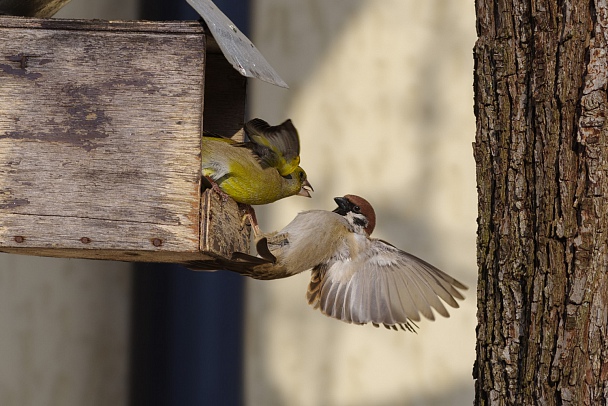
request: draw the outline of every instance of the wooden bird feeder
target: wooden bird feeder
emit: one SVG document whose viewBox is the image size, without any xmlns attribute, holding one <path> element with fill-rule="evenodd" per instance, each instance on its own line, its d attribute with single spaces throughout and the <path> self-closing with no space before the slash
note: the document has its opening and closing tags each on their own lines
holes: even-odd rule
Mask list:
<svg viewBox="0 0 608 406">
<path fill-rule="evenodd" d="M 28 15 L 28 17 L 0 16 L 0 251 L 28 255 L 132 261 L 184 263 L 194 261 L 206 261 L 211 269 L 215 263 L 230 261 L 234 252 L 249 252 L 249 227 L 242 226 L 242 214 L 232 200 L 224 202 L 218 195 L 201 187 L 201 137 L 203 130 L 221 134 L 236 134 L 243 125 L 247 76 L 260 76 L 253 65 L 253 73 L 246 71 L 253 64 L 241 59 L 237 52 L 226 56 L 226 45 L 244 39 L 223 15 L 203 16 L 207 24 L 194 21 L 180 22 L 68 20 L 31 17 L 52 15 L 66 0 L 0 0 L 0 13 Z M 214 40 L 211 28 L 219 17 L 221 30 L 232 31 L 243 38 Z M 197 10 L 214 5 L 208 0 L 188 0 Z M 244 42 L 251 53 L 252 44 Z"/>
</svg>

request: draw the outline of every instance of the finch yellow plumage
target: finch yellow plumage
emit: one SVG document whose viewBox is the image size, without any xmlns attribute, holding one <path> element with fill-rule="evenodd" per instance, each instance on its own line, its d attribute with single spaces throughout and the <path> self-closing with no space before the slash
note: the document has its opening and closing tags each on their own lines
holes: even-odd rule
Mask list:
<svg viewBox="0 0 608 406">
<path fill-rule="evenodd" d="M 310 197 L 311 186 L 303 169 L 296 165 L 294 169 L 285 176 L 281 175 L 276 165 L 283 165 L 284 160 L 277 158 L 276 153 L 271 150 L 272 145 L 278 152 L 292 149 L 281 146 L 280 137 L 269 137 L 271 148 L 254 142 L 244 143 L 238 143 L 230 139 L 214 136 L 204 136 L 202 140 L 202 175 L 214 181 L 222 191 L 231 197 L 237 202 L 252 205 L 267 204 L 288 196 L 297 195 Z M 250 125 L 257 128 L 258 137 L 262 137 L 265 129 Z M 283 145 L 292 145 L 292 141 Z M 260 143 L 264 138 L 257 138 Z M 264 122 L 258 119 L 253 121 Z M 299 152 L 299 141 L 297 148 Z"/>
</svg>

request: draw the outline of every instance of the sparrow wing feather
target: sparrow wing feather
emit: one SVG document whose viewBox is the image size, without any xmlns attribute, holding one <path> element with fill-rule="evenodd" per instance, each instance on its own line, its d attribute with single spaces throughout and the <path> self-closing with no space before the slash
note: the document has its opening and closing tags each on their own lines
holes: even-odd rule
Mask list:
<svg viewBox="0 0 608 406">
<path fill-rule="evenodd" d="M 455 299 L 463 299 L 462 295 L 457 289 L 468 289 L 463 284 L 428 263 L 381 240 L 369 239 L 364 251 L 356 259 L 334 257 L 330 262 L 314 268 L 308 295 L 308 302 L 319 309 L 326 315 L 348 322 L 359 324 L 371 323 L 384 325 L 388 327 L 398 326 L 412 331 L 412 321 L 420 321 L 420 314 L 431 321 L 435 318 L 432 309 L 444 317 L 450 316 L 442 300 L 450 306 L 457 308 L 458 304 Z"/>
<path fill-rule="evenodd" d="M 337 299 L 340 295 L 339 291 L 341 290 L 342 286 L 339 284 L 325 284 L 322 290 L 321 294 L 325 301 L 327 310 L 331 312 L 330 316 L 336 318 L 341 318 L 343 303 L 339 303 Z"/>
<path fill-rule="evenodd" d="M 307 297 L 308 303 L 316 309 L 319 307 L 320 301 L 319 299 L 323 280 L 325 276 L 325 272 L 327 268 L 326 263 L 317 266 L 312 269 L 310 282 L 308 286 Z"/>
</svg>

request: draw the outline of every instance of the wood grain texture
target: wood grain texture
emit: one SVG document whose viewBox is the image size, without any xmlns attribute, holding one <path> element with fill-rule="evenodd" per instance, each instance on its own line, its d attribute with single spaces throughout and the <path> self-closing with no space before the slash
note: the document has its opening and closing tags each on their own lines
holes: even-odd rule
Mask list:
<svg viewBox="0 0 608 406">
<path fill-rule="evenodd" d="M 106 20 L 96 19 L 92 20 L 70 19 L 56 19 L 36 18 L 14 17 L 0 16 L 0 26 L 4 29 L 17 28 L 21 29 L 36 28 L 50 30 L 79 31 L 89 32 L 96 31 L 104 31 L 117 32 L 122 31 L 128 33 L 139 33 L 144 32 L 156 34 L 166 33 L 175 36 L 179 34 L 193 35 L 197 36 L 206 35 L 204 29 L 198 21 L 152 21 L 140 20 L 136 21 L 128 20 Z M 209 52 L 222 52 L 218 49 L 212 50 Z"/>
<path fill-rule="evenodd" d="M 228 199 L 224 202 L 222 198 L 216 193 L 209 189 L 203 193 L 203 203 L 201 225 L 202 230 L 200 250 L 206 252 L 212 252 L 222 257 L 230 258 L 234 252 L 239 252 L 248 253 L 250 242 L 249 235 L 249 228 L 247 224 L 243 222 L 243 217 L 244 213 L 232 199 Z"/>
<path fill-rule="evenodd" d="M 205 36 L 200 24 L 193 22 L 120 22 L 24 19 L 2 17 L 0 21 L 0 203 L 0 251 L 39 255 L 164 262 L 180 262 L 186 259 L 209 259 L 208 255 L 200 250 L 200 214 L 202 202 L 200 179 L 200 137 L 202 133 L 205 62 Z M 228 128 L 241 125 L 242 118 Z M 211 107 L 215 102 L 209 99 L 206 104 Z"/>
<path fill-rule="evenodd" d="M 475 151 L 479 197 L 478 246 L 479 277 L 478 298 L 477 359 L 474 370 L 476 381 L 476 405 L 594 405 L 608 403 L 608 276 L 606 272 L 608 244 L 605 231 L 608 226 L 608 164 L 606 79 L 608 75 L 608 4 L 603 1 L 576 1 L 560 4 L 544 1 L 533 3 L 517 0 L 483 1 L 476 2 L 479 39 L 475 47 L 475 112 L 477 120 Z"/>
</svg>

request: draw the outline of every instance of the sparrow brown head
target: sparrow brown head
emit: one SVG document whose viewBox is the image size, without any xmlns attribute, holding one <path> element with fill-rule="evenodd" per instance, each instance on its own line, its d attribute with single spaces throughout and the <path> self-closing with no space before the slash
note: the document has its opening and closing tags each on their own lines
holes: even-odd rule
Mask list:
<svg viewBox="0 0 608 406">
<path fill-rule="evenodd" d="M 354 214 L 360 214 L 365 218 L 367 223 L 364 227 L 364 229 L 368 236 L 372 234 L 376 224 L 376 217 L 374 209 L 366 199 L 356 195 L 348 194 L 342 197 L 337 197 L 333 200 L 339 205 L 333 212 L 337 213 L 345 217 L 350 212 Z"/>
</svg>

